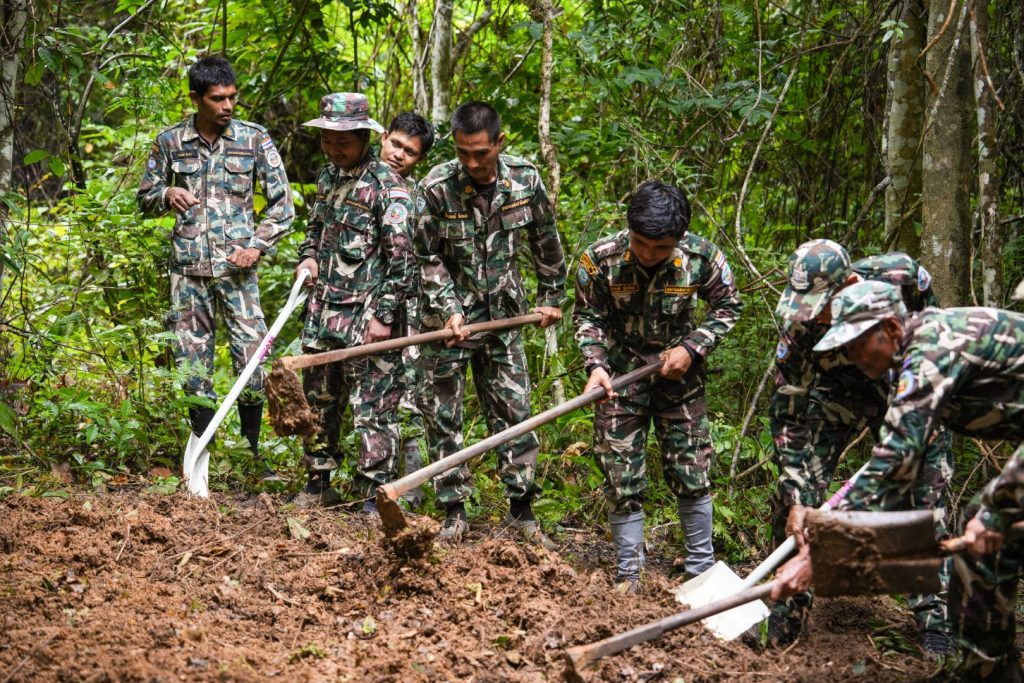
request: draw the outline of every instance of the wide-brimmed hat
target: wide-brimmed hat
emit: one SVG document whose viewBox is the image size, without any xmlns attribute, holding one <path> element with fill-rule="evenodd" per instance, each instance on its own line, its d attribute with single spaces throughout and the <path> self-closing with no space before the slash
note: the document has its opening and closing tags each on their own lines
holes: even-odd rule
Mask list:
<svg viewBox="0 0 1024 683">
<path fill-rule="evenodd" d="M 302 125 L 320 128 L 342 131 L 361 129 L 369 129 L 382 134 L 385 130 L 383 126 L 369 117 L 368 112 L 368 101 L 365 95 L 358 93 L 343 92 L 330 94 L 321 98 L 319 106 L 320 117 L 306 122 Z"/>
<path fill-rule="evenodd" d="M 833 297 L 831 303 L 832 325 L 828 332 L 814 347 L 814 351 L 827 351 L 852 341 L 871 328 L 888 318 L 904 318 L 908 313 L 898 288 L 886 282 L 866 280 L 854 284 L 844 289 Z"/>
<path fill-rule="evenodd" d="M 851 271 L 851 261 L 845 249 L 834 241 L 826 239 L 817 239 L 802 243 L 790 257 L 788 282 L 776 308 L 776 315 L 786 321 L 806 321 L 814 319 L 826 306 L 830 298 L 845 282 Z"/>
</svg>

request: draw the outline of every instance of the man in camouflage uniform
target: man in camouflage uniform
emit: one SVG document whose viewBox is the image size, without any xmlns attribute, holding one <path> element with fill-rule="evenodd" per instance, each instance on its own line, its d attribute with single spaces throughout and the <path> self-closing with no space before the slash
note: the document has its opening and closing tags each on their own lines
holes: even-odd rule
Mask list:
<svg viewBox="0 0 1024 683">
<path fill-rule="evenodd" d="M 604 386 L 610 399 L 596 406 L 594 448 L 598 465 L 605 476 L 605 494 L 609 503 L 609 521 L 617 553 L 616 585 L 621 591 L 636 592 L 644 560 L 643 541 L 646 442 L 652 421 L 661 447 L 663 466 L 670 488 L 677 497 L 679 513 L 686 537 L 685 572 L 694 577 L 713 566 L 711 481 L 708 476 L 712 447 L 705 402 L 705 360 L 739 318 L 742 309 L 733 276 L 722 252 L 711 242 L 689 231 L 690 206 L 682 190 L 657 182 L 648 182 L 638 188 L 627 210 L 628 229 L 592 244 L 583 255 L 577 272 L 574 323 L 589 377 L 584 391 Z M 665 361 L 658 377 L 641 381 L 616 394 L 611 390 L 610 375 L 628 372 L 660 358 Z M 708 310 L 702 322 L 695 319 L 698 300 L 706 301 Z"/>
<path fill-rule="evenodd" d="M 299 252 L 298 270 L 310 269 L 312 292 L 305 315 L 302 342 L 307 353 L 354 346 L 388 339 L 403 308 L 414 270 L 411 243 L 412 201 L 403 179 L 371 152 L 369 130 L 383 132 L 381 125 L 369 118 L 366 95 L 354 93 L 334 93 L 320 99 L 320 117 L 303 124 L 321 129 L 320 145 L 329 162 L 319 173 L 316 199 Z M 396 351 L 305 369 L 302 382 L 308 403 L 319 416 L 321 434 L 305 443 L 305 460 L 309 473 L 307 485 L 297 498 L 298 505 L 335 504 L 340 498 L 330 484 L 330 473 L 338 465 L 341 419 L 346 405 L 350 406 L 359 443 L 359 456 L 354 483 L 357 494 L 365 498 L 364 511 L 375 512 L 373 500 L 377 486 L 396 478 L 398 439 L 397 409 L 402 390 L 402 362 L 400 352 Z"/>
<path fill-rule="evenodd" d="M 536 311 L 543 315 L 542 328 L 561 320 L 566 268 L 552 207 L 537 168 L 522 158 L 500 154 L 504 141 L 499 114 L 488 103 L 472 102 L 460 105 L 452 115 L 452 130 L 458 158 L 433 168 L 421 182 L 417 193 L 418 229 L 414 238 L 421 271 L 421 323 L 425 329 L 450 328 L 456 335 L 445 346 L 433 345 L 422 349 L 423 377 L 419 398 L 431 453 L 440 458 L 462 449 L 463 397 L 467 367 L 471 366 L 477 393 L 491 434 L 527 420 L 531 412 L 529 374 L 520 330 L 513 330 L 469 338 L 462 325 L 521 315 L 527 311 L 527 295 L 517 261 L 519 249 L 528 248 L 537 276 Z M 511 506 L 507 523 L 533 542 L 549 545 L 532 513 L 532 500 L 540 490 L 534 479 L 539 443 L 533 432 L 514 439 L 498 450 L 499 468 Z M 440 538 L 456 543 L 468 529 L 464 504 L 472 493 L 472 476 L 465 464 L 436 480 L 437 502 L 447 510 Z"/>
<path fill-rule="evenodd" d="M 858 480 L 846 499 L 859 506 L 910 495 L 917 484 L 927 450 L 942 426 L 970 437 L 1024 441 L 1024 376 L 1020 370 L 1024 356 L 1024 316 L 992 308 L 929 309 L 909 315 L 897 289 L 887 283 L 867 281 L 850 286 L 832 300 L 832 328 L 814 348 L 823 353 L 843 346 L 850 360 L 868 377 L 877 378 L 899 371 L 897 386 L 890 399 L 881 432 L 865 473 Z M 955 557 L 950 589 L 950 609 L 966 650 L 967 681 L 983 674 L 1017 672 L 1017 655 L 1013 648 L 1014 598 L 1020 555 L 1016 544 L 1000 554 L 996 536 L 1022 517 L 1022 448 L 1018 448 L 1002 473 L 984 492 L 981 511 L 967 526 L 966 539 L 976 551 L 988 553 L 978 562 L 966 556 Z M 812 578 L 806 545 L 796 558 L 779 570 L 776 598 L 808 586 Z"/>
<path fill-rule="evenodd" d="M 232 118 L 237 95 L 234 73 L 229 63 L 221 57 L 200 58 L 189 70 L 190 97 L 197 113 L 160 133 L 153 144 L 136 198 L 144 215 L 158 216 L 169 208 L 176 213 L 170 267 L 171 308 L 166 321 L 169 330 L 175 333 L 174 354 L 177 365 L 189 367 L 184 386 L 186 393 L 216 402 L 213 384 L 215 310 L 219 308 L 229 333 L 230 352 L 236 372 L 240 372 L 267 333 L 259 296 L 257 263 L 261 255 L 273 253 L 275 243 L 288 231 L 295 213 L 282 160 L 265 128 Z M 256 457 L 264 400 L 264 369 L 257 368 L 238 401 L 241 430 Z M 189 408 L 192 431 L 200 436 L 215 415 L 212 407 Z M 264 219 L 255 225 L 252 190 L 258 182 L 267 203 Z M 264 466 L 264 479 L 277 478 L 273 471 Z"/>
<path fill-rule="evenodd" d="M 938 304 L 930 287 L 931 279 L 925 268 L 907 255 L 897 252 L 864 258 L 851 264 L 845 248 L 829 239 L 818 239 L 803 243 L 790 258 L 789 281 L 775 311 L 783 326 L 776 353 L 776 390 L 770 402 L 769 415 L 779 461 L 779 478 L 774 499 L 773 537 L 777 546 L 789 533 L 785 525 L 793 508 L 821 506 L 839 457 L 847 446 L 866 426 L 877 434 L 884 414 L 891 382 L 887 377 L 869 379 L 848 361 L 842 349 L 816 354 L 812 348 L 828 330 L 830 298 L 845 287 L 863 280 L 884 281 L 898 287 L 909 310 L 919 311 Z M 944 490 L 953 470 L 949 434 L 939 429 L 935 443 L 927 450 L 917 483 L 908 496 L 870 501 L 871 509 L 944 507 Z M 952 653 L 944 595 L 912 596 L 911 603 L 920 628 L 925 649 L 936 654 Z M 775 645 L 787 645 L 803 631 L 813 598 L 808 592 L 772 606 L 768 634 Z M 798 510 L 792 518 L 799 519 L 802 511 Z"/>
<path fill-rule="evenodd" d="M 419 114 L 404 112 L 394 118 L 382 136 L 381 145 L 381 159 L 404 180 L 407 189 L 413 194 L 417 184 L 412 174 L 416 165 L 426 157 L 434 142 L 434 131 L 430 123 Z M 419 346 L 406 346 L 402 352 L 404 390 L 399 406 L 399 423 L 401 427 L 401 451 L 406 476 L 423 467 L 423 455 L 420 443 L 424 436 L 423 418 L 416 401 L 416 389 L 418 385 L 420 361 Z M 402 330 L 407 336 L 421 332 L 418 320 L 419 288 L 418 277 L 414 277 L 407 295 Z M 416 508 L 422 503 L 423 495 L 421 487 L 416 487 L 401 496 L 411 507 Z"/>
</svg>

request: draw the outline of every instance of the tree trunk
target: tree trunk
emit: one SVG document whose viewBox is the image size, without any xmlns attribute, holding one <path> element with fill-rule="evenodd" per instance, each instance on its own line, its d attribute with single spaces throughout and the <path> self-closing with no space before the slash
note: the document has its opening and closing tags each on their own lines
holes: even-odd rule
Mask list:
<svg viewBox="0 0 1024 683">
<path fill-rule="evenodd" d="M 453 66 L 452 57 L 452 25 L 454 0 L 437 0 L 432 23 L 430 52 L 431 70 L 431 99 L 430 118 L 436 126 L 447 121 L 450 114 Z"/>
<path fill-rule="evenodd" d="M 430 94 L 427 87 L 425 75 L 426 71 L 426 52 L 422 44 L 421 28 L 419 18 L 419 9 L 417 0 L 409 0 L 408 10 L 413 62 L 411 67 L 413 82 L 413 99 L 416 112 L 425 115 L 430 111 Z"/>
<path fill-rule="evenodd" d="M 921 222 L 921 161 L 919 153 L 925 114 L 926 85 L 917 66 L 916 60 L 924 46 L 926 32 L 924 7 L 921 0 L 904 0 L 901 4 L 899 19 L 907 25 L 902 36 L 894 36 L 890 43 L 888 58 L 888 83 L 890 94 L 890 103 L 886 136 L 886 152 L 891 180 L 885 191 L 886 243 L 908 253 L 916 254 L 920 250 L 916 226 Z"/>
<path fill-rule="evenodd" d="M 1004 284 L 1002 276 L 1002 254 L 1004 247 L 1004 237 L 998 217 L 998 191 L 995 136 L 997 111 L 992 93 L 984 50 L 988 42 L 988 3 L 983 0 L 977 0 L 972 10 L 971 32 L 972 76 L 977 124 L 978 182 L 978 212 L 981 250 L 982 304 L 986 306 L 1001 307 L 1004 301 Z"/>
<path fill-rule="evenodd" d="M 961 46 L 968 2 L 964 1 L 958 20 L 945 21 L 955 0 L 931 0 L 929 11 L 929 50 L 926 56 L 926 71 L 931 76 L 933 87 L 929 100 L 923 140 L 921 260 L 933 276 L 933 287 L 942 306 L 958 306 L 967 302 L 970 255 L 970 217 L 968 185 L 972 126 L 967 114 L 971 97 L 969 79 L 970 67 L 969 52 Z"/>
<path fill-rule="evenodd" d="M 0 100 L 0 196 L 6 195 L 10 191 L 12 182 L 15 150 L 14 145 L 14 131 L 20 54 L 28 15 L 28 0 L 4 0 L 0 8 L 4 29 L 0 36 Z M 0 201 L 0 249 L 8 242 L 7 212 L 6 203 Z M 3 261 L 0 259 L 0 290 L 2 290 L 4 271 Z"/>
</svg>

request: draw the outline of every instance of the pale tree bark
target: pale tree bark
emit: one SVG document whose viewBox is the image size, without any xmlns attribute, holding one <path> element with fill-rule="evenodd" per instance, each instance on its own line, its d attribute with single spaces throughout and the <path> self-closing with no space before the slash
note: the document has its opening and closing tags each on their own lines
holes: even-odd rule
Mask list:
<svg viewBox="0 0 1024 683">
<path fill-rule="evenodd" d="M 553 19 L 554 9 L 551 0 L 532 0 L 530 7 L 534 20 L 543 22 L 541 73 L 541 92 L 538 121 L 538 135 L 542 158 L 548 174 L 547 189 L 551 204 L 557 215 L 557 203 L 560 191 L 560 165 L 555 147 L 551 139 L 550 126 L 551 95 L 553 72 Z M 545 354 L 547 358 L 558 359 L 558 347 L 557 326 L 551 326 L 546 329 Z M 565 402 L 564 382 L 559 378 L 553 381 L 552 400 L 557 404 Z"/>
<path fill-rule="evenodd" d="M 452 24 L 454 5 L 454 0 L 436 0 L 431 28 L 430 60 L 431 64 L 431 97 L 430 118 L 436 125 L 447 121 L 450 114 L 453 69 L 452 54 Z"/>
<path fill-rule="evenodd" d="M 409 28 L 411 40 L 413 62 L 411 66 L 413 83 L 413 94 L 415 111 L 423 115 L 429 114 L 430 106 L 430 94 L 426 82 L 426 64 L 427 52 L 423 44 L 419 14 L 419 8 L 417 0 L 409 0 L 408 7 Z"/>
<path fill-rule="evenodd" d="M 970 238 L 969 178 L 972 122 L 968 114 L 971 99 L 969 51 L 962 46 L 967 6 L 954 0 L 931 0 L 929 11 L 929 41 L 925 67 L 933 83 L 923 138 L 921 260 L 933 276 L 933 287 L 942 306 L 958 306 L 967 302 L 971 245 Z M 959 20 L 947 21 L 959 9 Z"/>
<path fill-rule="evenodd" d="M 14 140 L 15 115 L 21 50 L 28 17 L 28 0 L 3 0 L 0 10 L 0 15 L 3 19 L 3 29 L 0 33 L 0 196 L 5 195 L 11 190 L 15 155 Z M 8 237 L 8 225 L 6 204 L 0 201 L 0 244 L 6 244 Z M 4 265 L 0 260 L 0 285 L 2 285 L 4 274 Z"/>
<path fill-rule="evenodd" d="M 886 242 L 903 251 L 914 254 L 918 253 L 919 243 L 916 226 L 921 222 L 921 163 L 920 152 L 927 90 L 916 61 L 925 43 L 926 28 L 925 23 L 926 10 L 922 0 L 902 0 L 898 17 L 906 26 L 901 36 L 894 36 L 891 41 L 888 56 L 888 82 L 890 101 L 885 147 L 891 181 L 885 191 Z"/>
<path fill-rule="evenodd" d="M 1001 307 L 1004 301 L 1004 284 L 1002 274 L 1002 255 L 1004 247 L 1004 237 L 998 217 L 998 192 L 995 131 L 998 112 L 991 87 L 984 50 L 988 42 L 988 3 L 983 0 L 975 0 L 971 13 L 971 52 L 973 69 L 972 78 L 977 126 L 978 213 L 981 249 L 982 304 L 986 306 Z"/>
</svg>

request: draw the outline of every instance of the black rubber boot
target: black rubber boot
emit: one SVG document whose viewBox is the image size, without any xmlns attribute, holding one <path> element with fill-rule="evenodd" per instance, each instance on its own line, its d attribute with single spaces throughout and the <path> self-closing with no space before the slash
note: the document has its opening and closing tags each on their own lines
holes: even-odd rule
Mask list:
<svg viewBox="0 0 1024 683">
<path fill-rule="evenodd" d="M 215 414 L 215 410 L 211 408 L 189 408 L 189 414 L 192 431 L 197 437 L 201 436 L 212 420 Z M 213 439 L 209 442 L 213 444 Z"/>
<path fill-rule="evenodd" d="M 238 404 L 238 409 L 241 435 L 248 441 L 255 462 L 258 466 L 262 466 L 261 479 L 265 481 L 278 481 L 282 479 L 273 469 L 266 465 L 265 461 L 259 456 L 259 441 L 263 412 L 263 403 L 247 405 Z"/>
</svg>

